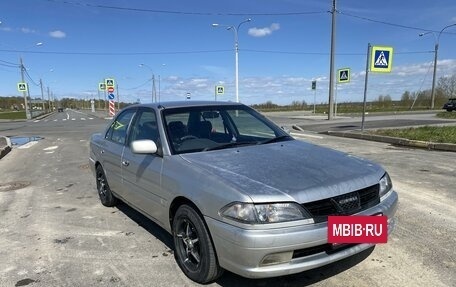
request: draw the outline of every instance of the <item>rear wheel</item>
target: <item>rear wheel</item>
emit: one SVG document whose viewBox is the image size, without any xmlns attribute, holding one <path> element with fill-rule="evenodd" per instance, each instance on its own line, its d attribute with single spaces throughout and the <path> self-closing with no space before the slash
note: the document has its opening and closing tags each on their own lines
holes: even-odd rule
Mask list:
<svg viewBox="0 0 456 287">
<path fill-rule="evenodd" d="M 98 165 L 96 169 L 96 173 L 97 189 L 101 203 L 105 206 L 110 207 L 115 206 L 117 203 L 117 199 L 112 193 L 110 189 L 103 169 L 101 165 Z"/>
<path fill-rule="evenodd" d="M 187 277 L 199 283 L 207 283 L 216 279 L 222 275 L 223 270 L 218 264 L 214 248 L 207 229 L 201 217 L 193 208 L 188 205 L 181 205 L 178 209 L 174 217 L 172 229 L 175 247 L 175 257 L 178 264 Z"/>
</svg>

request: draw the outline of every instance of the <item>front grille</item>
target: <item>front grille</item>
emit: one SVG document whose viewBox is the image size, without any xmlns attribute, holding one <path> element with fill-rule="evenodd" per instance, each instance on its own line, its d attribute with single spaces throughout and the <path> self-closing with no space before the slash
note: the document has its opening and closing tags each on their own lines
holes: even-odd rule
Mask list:
<svg viewBox="0 0 456 287">
<path fill-rule="evenodd" d="M 342 244 L 334 245 L 329 243 L 321 245 L 307 248 L 303 249 L 295 250 L 293 252 L 292 258 L 294 259 L 308 256 L 324 252 L 329 255 L 355 246 L 359 244 Z"/>
<path fill-rule="evenodd" d="M 316 223 L 327 221 L 327 217 L 333 215 L 350 215 L 377 205 L 380 201 L 379 194 L 379 185 L 377 184 L 370 187 L 334 197 L 316 201 L 302 204 L 302 205 L 312 216 Z"/>
</svg>

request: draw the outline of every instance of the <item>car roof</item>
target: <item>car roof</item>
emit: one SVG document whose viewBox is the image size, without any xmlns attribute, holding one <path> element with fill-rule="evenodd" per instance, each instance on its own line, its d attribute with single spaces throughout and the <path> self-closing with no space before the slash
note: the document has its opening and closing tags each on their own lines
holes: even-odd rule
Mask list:
<svg viewBox="0 0 456 287">
<path fill-rule="evenodd" d="M 211 106 L 226 106 L 239 105 L 243 106 L 243 104 L 234 102 L 216 101 L 171 101 L 167 102 L 152 103 L 146 104 L 137 104 L 129 106 L 128 107 L 128 108 L 139 107 L 149 107 L 157 109 L 164 109 L 175 108 L 188 107 Z"/>
</svg>

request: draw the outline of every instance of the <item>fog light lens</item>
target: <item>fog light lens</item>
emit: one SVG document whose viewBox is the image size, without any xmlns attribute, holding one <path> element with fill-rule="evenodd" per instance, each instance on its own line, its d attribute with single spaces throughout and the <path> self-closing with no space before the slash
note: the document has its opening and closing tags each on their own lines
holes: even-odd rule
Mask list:
<svg viewBox="0 0 456 287">
<path fill-rule="evenodd" d="M 289 262 L 292 258 L 293 253 L 292 251 L 288 251 L 286 252 L 276 253 L 267 255 L 264 257 L 260 264 L 260 266 L 265 266 L 272 265 Z"/>
</svg>

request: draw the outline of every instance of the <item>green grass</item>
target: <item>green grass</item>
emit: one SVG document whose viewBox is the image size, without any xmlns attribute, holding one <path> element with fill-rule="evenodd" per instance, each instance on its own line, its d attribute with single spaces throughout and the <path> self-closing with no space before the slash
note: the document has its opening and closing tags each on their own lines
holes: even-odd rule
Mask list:
<svg viewBox="0 0 456 287">
<path fill-rule="evenodd" d="M 436 115 L 437 117 L 447 119 L 456 119 L 456 112 L 452 111 L 454 112 L 441 112 Z"/>
<path fill-rule="evenodd" d="M 428 126 L 423 127 L 414 128 L 398 129 L 386 129 L 369 132 L 373 134 L 388 136 L 428 142 L 441 143 L 449 143 L 456 144 L 456 126 L 434 127 Z"/>
<path fill-rule="evenodd" d="M 0 119 L 7 119 L 11 120 L 20 119 L 26 119 L 25 111 L 17 111 L 13 112 L 0 112 Z"/>
</svg>

